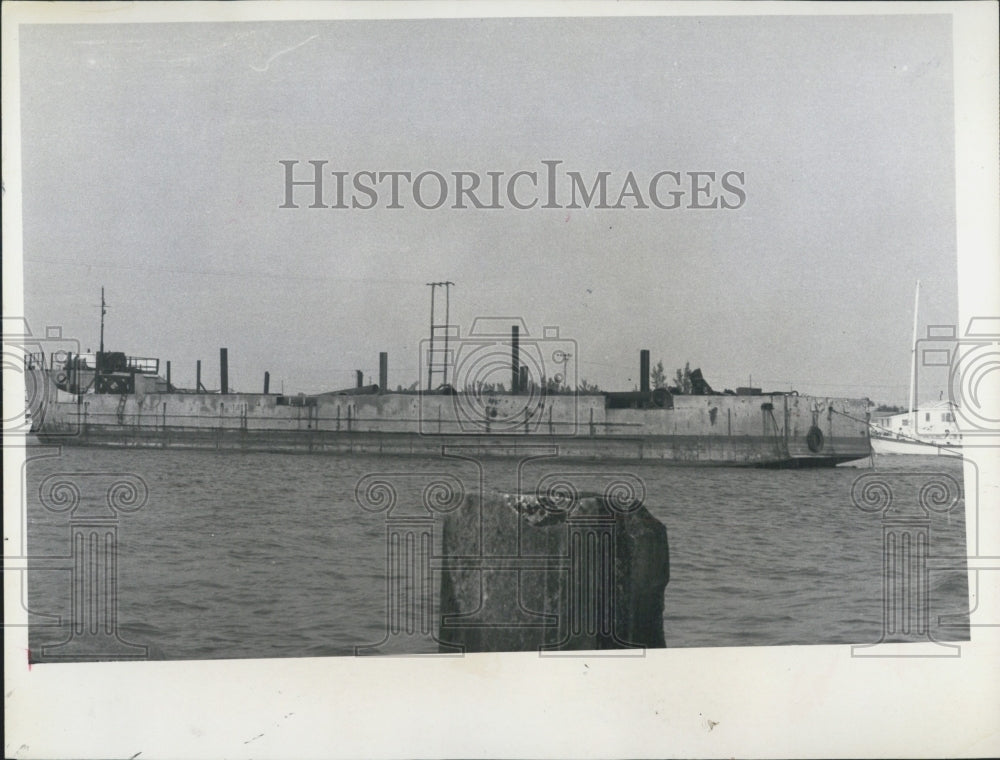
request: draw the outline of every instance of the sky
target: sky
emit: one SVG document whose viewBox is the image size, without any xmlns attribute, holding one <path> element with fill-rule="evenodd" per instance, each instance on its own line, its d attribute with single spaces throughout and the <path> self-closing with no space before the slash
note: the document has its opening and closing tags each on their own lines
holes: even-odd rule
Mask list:
<svg viewBox="0 0 1000 760">
<path fill-rule="evenodd" d="M 174 384 L 192 387 L 198 358 L 209 386 L 217 388 L 218 348 L 228 347 L 230 385 L 258 392 L 267 369 L 273 390 L 315 392 L 353 385 L 355 368 L 377 383 L 378 352 L 389 352 L 389 386 L 408 386 L 421 376 L 421 347 L 428 335 L 431 281 L 452 280 L 450 320 L 467 340 L 476 317 L 520 318 L 527 329 L 523 341 L 548 356 L 544 327 L 559 327 L 558 347 L 572 355 L 573 375 L 607 389 L 628 390 L 638 383 L 639 349 L 647 348 L 669 373 L 690 361 L 716 389 L 745 385 L 905 405 L 908 393 L 915 282 L 921 280 L 919 328 L 957 322 L 954 133 L 950 19 L 946 16 L 702 17 L 39 25 L 21 28 L 21 130 L 25 315 L 35 332 L 53 324 L 96 351 L 101 287 L 107 296 L 106 349 L 171 361 Z M 310 194 L 296 190 L 300 208 L 285 208 L 284 161 L 325 161 L 328 171 L 476 172 L 542 171 L 548 159 L 588 180 L 606 170 L 613 197 L 630 171 L 645 185 L 658 171 L 740 173 L 746 200 L 734 209 L 624 208 L 422 208 L 410 200 L 401 209 L 309 208 Z M 937 399 L 945 380 L 922 376 L 918 401 Z"/>
</svg>

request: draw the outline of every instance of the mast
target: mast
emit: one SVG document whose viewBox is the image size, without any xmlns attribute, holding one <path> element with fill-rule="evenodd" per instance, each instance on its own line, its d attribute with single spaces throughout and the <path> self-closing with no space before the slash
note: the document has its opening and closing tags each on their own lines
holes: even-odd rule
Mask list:
<svg viewBox="0 0 1000 760">
<path fill-rule="evenodd" d="M 96 364 L 98 375 L 104 362 L 104 319 L 106 312 L 106 307 L 104 287 L 102 285 L 101 294 L 101 310 L 100 333 L 100 342 L 98 358 Z"/>
<path fill-rule="evenodd" d="M 455 284 L 450 281 L 445 281 L 444 285 L 446 293 L 446 311 L 444 345 L 444 374 L 443 382 L 446 386 L 448 382 L 448 346 L 450 322 L 450 287 Z"/>
<path fill-rule="evenodd" d="M 434 315 L 435 295 L 436 287 L 440 284 L 436 282 L 426 283 L 431 289 L 430 333 L 430 343 L 428 357 L 428 366 L 427 389 L 429 392 L 432 388 L 433 363 L 434 351 L 434 340 L 435 328 Z"/>
<path fill-rule="evenodd" d="M 426 283 L 431 289 L 430 347 L 428 357 L 428 369 L 427 390 L 432 390 L 432 379 L 434 372 L 443 372 L 443 383 L 447 385 L 448 371 L 448 349 L 450 309 L 450 289 L 455 283 L 451 281 L 439 281 Z M 436 295 L 436 290 L 439 286 L 445 288 L 445 324 L 436 324 L 434 319 Z M 444 356 L 441 367 L 435 369 L 435 354 L 434 343 L 436 331 L 444 329 Z"/>
<path fill-rule="evenodd" d="M 916 423 L 914 413 L 916 380 L 917 348 L 918 310 L 920 283 L 917 279 L 915 293 L 913 323 L 913 331 L 911 345 L 911 374 L 909 392 L 909 398 L 908 417 L 910 421 L 911 429 L 911 434 L 915 433 L 915 427 Z"/>
</svg>

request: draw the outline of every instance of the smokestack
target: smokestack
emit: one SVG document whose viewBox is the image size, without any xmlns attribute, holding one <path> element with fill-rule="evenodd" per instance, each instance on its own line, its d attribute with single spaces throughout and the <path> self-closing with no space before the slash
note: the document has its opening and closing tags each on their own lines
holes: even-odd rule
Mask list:
<svg viewBox="0 0 1000 760">
<path fill-rule="evenodd" d="M 379 384 L 380 390 L 385 391 L 388 389 L 388 356 L 387 352 L 380 352 L 379 357 Z"/>
<path fill-rule="evenodd" d="M 520 384 L 519 347 L 519 326 L 513 324 L 511 331 L 512 354 L 511 359 L 512 363 L 511 368 L 512 372 L 511 379 L 511 393 L 518 393 Z"/>
<path fill-rule="evenodd" d="M 647 393 L 650 389 L 650 355 L 649 350 L 645 349 L 640 351 L 640 392 Z"/>
<path fill-rule="evenodd" d="M 172 389 L 171 378 L 171 363 L 168 359 L 166 362 L 166 378 L 167 390 L 169 393 Z"/>
<path fill-rule="evenodd" d="M 201 381 L 201 360 L 199 359 L 196 363 L 196 390 L 199 394 L 203 388 Z"/>
<path fill-rule="evenodd" d="M 228 393 L 229 389 L 228 376 L 228 352 L 227 348 L 220 348 L 220 392 L 224 394 Z"/>
<path fill-rule="evenodd" d="M 526 392 L 529 386 L 528 379 L 528 367 L 523 365 L 519 369 L 519 391 Z"/>
<path fill-rule="evenodd" d="M 263 388 L 263 392 L 266 396 L 269 392 L 269 383 L 270 377 L 268 371 L 265 371 L 264 376 Z"/>
<path fill-rule="evenodd" d="M 361 388 L 363 385 L 363 372 L 360 370 L 356 370 L 356 388 Z"/>
</svg>

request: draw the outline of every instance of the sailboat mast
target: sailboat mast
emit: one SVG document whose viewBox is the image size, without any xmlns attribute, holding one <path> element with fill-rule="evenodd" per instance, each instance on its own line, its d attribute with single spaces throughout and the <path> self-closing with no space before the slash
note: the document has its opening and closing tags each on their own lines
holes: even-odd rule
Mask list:
<svg viewBox="0 0 1000 760">
<path fill-rule="evenodd" d="M 909 416 L 911 427 L 911 435 L 915 429 L 914 407 L 915 403 L 916 374 L 917 356 L 918 303 L 919 299 L 920 281 L 917 279 L 914 304 L 913 327 L 911 346 L 911 374 L 909 392 Z"/>
<path fill-rule="evenodd" d="M 101 310 L 100 333 L 100 345 L 99 349 L 102 357 L 104 353 L 104 317 L 106 313 L 106 308 L 104 287 L 102 287 L 101 296 Z"/>
</svg>

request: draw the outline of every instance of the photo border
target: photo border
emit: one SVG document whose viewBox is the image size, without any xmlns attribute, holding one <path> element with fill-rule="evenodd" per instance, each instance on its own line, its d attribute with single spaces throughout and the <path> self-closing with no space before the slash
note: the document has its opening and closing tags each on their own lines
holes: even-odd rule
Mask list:
<svg viewBox="0 0 1000 760">
<path fill-rule="evenodd" d="M 721 648 L 648 651 L 645 658 L 540 658 L 534 654 L 480 654 L 457 658 L 349 658 L 27 665 L 27 627 L 21 625 L 19 558 L 10 553 L 24 539 L 23 445 L 4 439 L 6 756 L 13 757 L 211 757 L 650 756 L 998 756 L 1000 748 L 994 717 L 1000 713 L 1000 616 L 994 605 L 998 583 L 1000 520 L 995 511 L 1000 447 L 982 447 L 967 454 L 979 471 L 979 546 L 969 546 L 970 557 L 985 557 L 975 568 L 979 595 L 972 613 L 972 640 L 962 645 L 962 657 L 946 660 L 851 658 L 850 646 Z M 341 19 L 659 15 L 878 15 L 943 13 L 952 17 L 954 32 L 959 322 L 998 312 L 1000 284 L 997 165 L 997 5 L 993 3 L 502 3 L 159 3 L 10 3 L 3 4 L 3 276 L 4 314 L 23 315 L 18 62 L 18 24 Z M 4 408 L 22 403 L 24 388 L 3 378 Z"/>
</svg>

